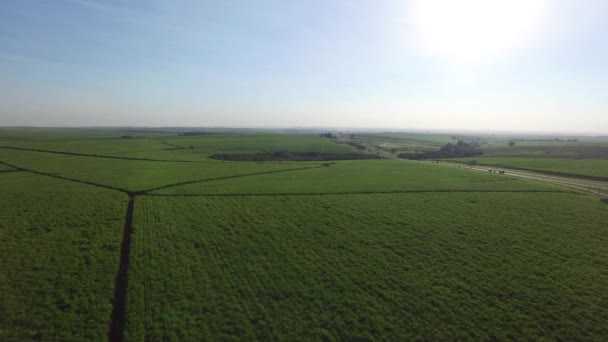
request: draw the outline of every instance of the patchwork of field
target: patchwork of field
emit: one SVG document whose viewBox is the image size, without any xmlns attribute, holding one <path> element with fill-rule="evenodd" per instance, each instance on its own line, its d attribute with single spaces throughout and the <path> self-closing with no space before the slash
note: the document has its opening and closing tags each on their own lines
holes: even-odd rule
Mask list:
<svg viewBox="0 0 608 342">
<path fill-rule="evenodd" d="M 321 167 L 318 163 L 287 164 L 269 163 L 237 163 L 233 164 L 221 162 L 205 163 L 158 162 L 125 159 L 125 160 L 105 158 L 68 156 L 50 153 L 0 149 L 0 160 L 7 164 L 38 172 L 42 172 L 57 177 L 62 177 L 74 180 L 127 191 L 141 191 L 177 183 L 205 181 L 209 179 L 294 170 Z"/>
<path fill-rule="evenodd" d="M 181 135 L 147 131 L 125 139 L 123 131 L 43 130 L 0 130 L 0 266 L 0 340 L 271 340 L 355 340 L 537 339 L 592 340 L 608 335 L 608 243 L 608 206 L 595 198 L 563 187 L 502 175 L 395 160 L 344 160 L 325 162 L 233 162 L 208 159 L 212 153 L 269 153 L 276 151 L 341 154 L 364 153 L 355 148 L 318 135 L 240 134 Z M 440 135 L 423 143 L 442 144 Z M 415 136 L 386 136 L 414 140 Z"/>
</svg>

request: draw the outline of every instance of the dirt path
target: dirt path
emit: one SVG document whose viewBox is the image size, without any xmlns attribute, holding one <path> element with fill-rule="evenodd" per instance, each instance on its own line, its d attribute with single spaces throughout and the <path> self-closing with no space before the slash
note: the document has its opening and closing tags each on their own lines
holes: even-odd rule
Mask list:
<svg viewBox="0 0 608 342">
<path fill-rule="evenodd" d="M 130 261 L 131 242 L 133 229 L 133 216 L 135 196 L 129 196 L 129 200 L 126 213 L 120 252 L 120 256 L 119 267 L 115 277 L 114 294 L 112 305 L 111 319 L 108 334 L 109 341 L 124 341 L 124 332 L 126 324 L 126 302 L 128 286 L 128 272 Z"/>
</svg>

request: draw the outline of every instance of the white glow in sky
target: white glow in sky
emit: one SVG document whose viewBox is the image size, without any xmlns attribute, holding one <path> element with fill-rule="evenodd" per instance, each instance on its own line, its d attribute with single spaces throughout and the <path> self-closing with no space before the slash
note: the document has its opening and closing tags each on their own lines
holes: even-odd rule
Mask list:
<svg viewBox="0 0 608 342">
<path fill-rule="evenodd" d="M 510 52 L 535 38 L 540 32 L 548 13 L 547 0 L 416 0 L 412 5 L 410 14 L 417 36 L 418 42 L 431 57 L 442 57 L 454 59 L 458 62 L 482 62 Z"/>
<path fill-rule="evenodd" d="M 168 0 L 60 0 L 46 1 L 0 0 L 0 125 L 81 126 L 202 126 L 329 127 L 559 131 L 608 132 L 608 0 L 238 0 L 232 1 Z"/>
</svg>

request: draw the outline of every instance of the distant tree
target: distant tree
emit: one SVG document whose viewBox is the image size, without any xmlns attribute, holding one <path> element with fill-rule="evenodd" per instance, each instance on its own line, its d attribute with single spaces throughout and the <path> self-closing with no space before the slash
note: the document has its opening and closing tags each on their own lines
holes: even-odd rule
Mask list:
<svg viewBox="0 0 608 342">
<path fill-rule="evenodd" d="M 475 160 L 471 160 L 468 164 L 469 166 L 473 166 L 477 165 L 477 161 Z"/>
<path fill-rule="evenodd" d="M 511 140 L 508 142 L 508 146 L 512 147 L 515 146 L 515 141 Z"/>
</svg>

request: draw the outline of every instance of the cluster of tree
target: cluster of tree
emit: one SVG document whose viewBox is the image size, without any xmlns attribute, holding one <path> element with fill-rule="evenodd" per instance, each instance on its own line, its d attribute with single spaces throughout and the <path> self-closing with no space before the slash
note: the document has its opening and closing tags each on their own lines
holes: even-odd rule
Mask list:
<svg viewBox="0 0 608 342">
<path fill-rule="evenodd" d="M 341 160 L 377 159 L 382 159 L 382 157 L 374 154 L 346 153 L 333 153 L 311 152 L 299 152 L 279 151 L 277 152 L 249 154 L 214 154 L 210 156 L 210 158 L 228 161 L 318 161 Z"/>
<path fill-rule="evenodd" d="M 479 145 L 474 143 L 468 143 L 460 139 L 456 144 L 449 143 L 441 148 L 437 151 L 433 151 L 421 153 L 403 153 L 399 154 L 399 158 L 416 160 L 427 159 L 452 158 L 470 157 L 473 156 L 482 155 L 483 153 L 479 147 Z"/>
<path fill-rule="evenodd" d="M 338 137 L 334 134 L 329 132 L 324 133 L 320 134 L 321 137 L 323 137 L 331 139 L 335 139 Z"/>
<path fill-rule="evenodd" d="M 189 132 L 182 132 L 177 135 L 182 136 L 194 136 L 207 135 L 211 135 L 215 133 L 211 132 L 193 131 Z"/>
<path fill-rule="evenodd" d="M 352 146 L 360 150 L 365 150 L 366 148 L 366 146 L 358 142 L 354 141 L 348 141 L 347 144 Z"/>
<path fill-rule="evenodd" d="M 457 141 L 461 140 L 467 143 L 482 145 L 488 142 L 488 139 L 477 136 L 467 135 L 454 135 L 450 137 L 452 138 L 450 139 Z"/>
</svg>

